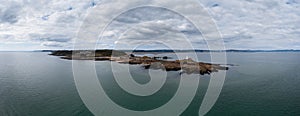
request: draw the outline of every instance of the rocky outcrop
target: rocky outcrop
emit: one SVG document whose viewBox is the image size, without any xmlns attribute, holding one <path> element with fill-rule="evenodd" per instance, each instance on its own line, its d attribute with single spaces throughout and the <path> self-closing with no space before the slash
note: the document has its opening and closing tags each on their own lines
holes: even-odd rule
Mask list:
<svg viewBox="0 0 300 116">
<path fill-rule="evenodd" d="M 127 55 L 125 52 L 113 50 L 96 50 L 95 52 L 86 50 L 79 50 L 77 51 L 53 51 L 50 55 L 58 56 L 62 58 L 62 59 L 75 60 L 85 60 L 106 61 L 113 61 L 121 63 L 132 64 L 139 64 L 146 69 L 162 70 L 171 71 L 180 71 L 181 73 L 192 74 L 199 74 L 203 75 L 205 74 L 209 74 L 213 72 L 217 72 L 220 70 L 228 70 L 229 68 L 225 66 L 221 66 L 220 64 L 214 64 L 201 62 L 197 62 L 191 59 L 187 59 L 171 61 L 164 60 L 170 58 L 166 56 L 164 57 L 153 57 L 143 56 L 143 57 L 132 55 L 134 54 Z"/>
<path fill-rule="evenodd" d="M 150 57 L 144 56 L 145 57 L 141 57 L 131 58 L 128 63 L 131 64 L 142 64 L 145 69 L 160 69 L 168 71 L 181 71 L 181 73 L 194 74 L 199 74 L 203 75 L 205 74 L 209 74 L 213 72 L 217 72 L 220 70 L 227 70 L 230 68 L 217 64 L 205 63 L 201 62 L 197 62 L 191 59 L 186 59 L 173 61 L 157 60 L 154 59 Z"/>
</svg>

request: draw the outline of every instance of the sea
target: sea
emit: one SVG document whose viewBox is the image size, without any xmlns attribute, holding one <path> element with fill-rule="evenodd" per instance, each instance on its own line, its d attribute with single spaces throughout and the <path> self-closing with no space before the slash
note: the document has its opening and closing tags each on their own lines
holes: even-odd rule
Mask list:
<svg viewBox="0 0 300 116">
<path fill-rule="evenodd" d="M 217 100 L 206 116 L 300 116 L 300 52 L 226 52 L 226 58 L 229 69 L 226 73 L 224 84 Z M 84 103 L 76 87 L 72 65 L 72 61 L 61 59 L 55 56 L 51 56 L 46 52 L 0 52 L 0 116 L 90 116 L 94 115 L 87 107 Z M 147 96 L 141 96 L 133 95 L 123 90 L 117 83 L 110 66 L 111 62 L 107 61 L 95 61 L 95 67 L 99 80 L 108 97 L 119 106 L 129 110 L 142 111 L 152 110 L 160 107 L 170 101 L 176 92 L 180 83 L 182 77 L 180 73 L 176 71 L 167 72 L 166 80 L 163 87 L 153 95 Z M 210 75 L 196 75 L 199 80 L 199 84 L 196 95 L 186 109 L 177 115 L 186 116 L 197 116 L 204 96 L 206 92 L 211 78 Z M 136 82 L 141 84 L 145 84 L 155 77 L 149 77 L 148 70 L 144 69 L 139 65 L 130 65 L 130 73 Z M 211 61 L 210 53 L 206 52 L 196 52 L 198 61 L 207 62 Z M 175 54 L 171 53 L 145 53 L 146 55 L 159 56 L 168 56 L 177 59 Z M 189 56 L 190 53 L 180 53 L 178 54 Z M 107 107 L 100 104 L 99 109 Z M 171 110 L 164 112 L 173 112 Z M 85 61 L 76 61 L 79 62 L 87 62 Z"/>
</svg>

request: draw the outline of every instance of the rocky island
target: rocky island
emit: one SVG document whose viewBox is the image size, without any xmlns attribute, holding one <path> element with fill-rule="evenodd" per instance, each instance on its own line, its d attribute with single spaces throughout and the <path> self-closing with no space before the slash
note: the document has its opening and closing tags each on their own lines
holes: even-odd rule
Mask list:
<svg viewBox="0 0 300 116">
<path fill-rule="evenodd" d="M 89 50 L 74 50 L 70 51 L 66 50 L 61 50 L 59 51 L 52 51 L 50 55 L 57 56 L 58 56 L 63 59 L 72 60 L 85 60 L 106 61 L 114 61 L 119 63 L 134 64 L 138 64 L 145 68 L 146 69 L 159 69 L 169 71 L 182 71 L 179 73 L 194 74 L 199 74 L 203 75 L 205 74 L 209 74 L 213 72 L 217 72 L 220 70 L 228 70 L 229 68 L 225 66 L 223 66 L 219 64 L 206 63 L 202 62 L 197 62 L 190 58 L 181 60 L 177 60 L 171 61 L 165 59 L 169 59 L 170 58 L 166 56 L 162 57 L 137 56 L 136 56 L 132 54 L 127 54 L 126 52 L 114 50 L 97 50 L 93 51 Z"/>
</svg>

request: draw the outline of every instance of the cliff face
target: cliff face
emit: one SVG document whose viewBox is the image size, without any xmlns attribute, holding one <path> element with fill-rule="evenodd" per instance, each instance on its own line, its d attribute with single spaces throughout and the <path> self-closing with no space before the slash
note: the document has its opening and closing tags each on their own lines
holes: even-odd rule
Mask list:
<svg viewBox="0 0 300 116">
<path fill-rule="evenodd" d="M 181 73 L 194 74 L 199 74 L 203 75 L 205 74 L 209 74 L 213 72 L 217 72 L 220 70 L 228 70 L 229 68 L 218 64 L 214 64 L 201 62 L 197 62 L 191 59 L 187 59 L 171 61 L 163 60 L 168 58 L 170 58 L 166 56 L 161 58 L 157 57 L 150 57 L 146 56 L 140 57 L 141 56 L 128 55 L 124 52 L 122 51 L 110 50 L 96 50 L 95 52 L 86 50 L 79 50 L 77 51 L 54 51 L 49 55 L 59 56 L 64 59 L 73 60 L 82 60 L 109 61 L 113 61 L 121 63 L 132 64 L 139 64 L 146 69 L 162 70 L 171 71 L 181 71 Z"/>
</svg>

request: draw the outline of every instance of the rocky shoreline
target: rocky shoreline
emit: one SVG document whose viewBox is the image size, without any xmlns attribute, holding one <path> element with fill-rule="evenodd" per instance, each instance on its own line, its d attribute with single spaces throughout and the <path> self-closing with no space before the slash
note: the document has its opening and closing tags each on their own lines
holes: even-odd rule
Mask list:
<svg viewBox="0 0 300 116">
<path fill-rule="evenodd" d="M 162 57 L 156 57 L 140 56 L 136 56 L 132 54 L 129 55 L 122 51 L 112 50 L 98 50 L 94 51 L 84 50 L 75 50 L 71 51 L 65 50 L 62 50 L 58 51 L 53 51 L 48 55 L 58 56 L 63 59 L 72 60 L 85 60 L 106 61 L 114 61 L 119 63 L 132 64 L 139 64 L 146 69 L 153 69 L 157 70 L 159 69 L 169 71 L 180 71 L 181 75 L 182 73 L 191 74 L 202 74 L 200 75 L 209 74 L 214 72 L 218 72 L 220 70 L 226 70 L 230 69 L 226 66 L 223 66 L 219 64 L 214 64 L 201 62 L 197 62 L 190 58 L 181 60 L 175 60 L 173 61 L 165 60 L 171 58 L 166 56 Z"/>
</svg>

